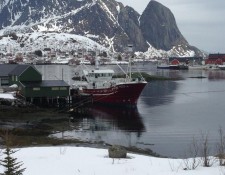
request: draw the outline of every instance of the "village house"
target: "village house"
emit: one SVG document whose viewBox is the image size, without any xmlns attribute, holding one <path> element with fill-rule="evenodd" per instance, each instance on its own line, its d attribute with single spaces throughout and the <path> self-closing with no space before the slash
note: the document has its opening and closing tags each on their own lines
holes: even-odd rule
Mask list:
<svg viewBox="0 0 225 175">
<path fill-rule="evenodd" d="M 7 86 L 9 86 L 9 73 L 18 65 L 14 64 L 0 64 L 0 87 Z"/>
<path fill-rule="evenodd" d="M 205 60 L 205 64 L 217 65 L 221 65 L 225 64 L 225 54 L 221 54 L 220 53 L 216 54 L 209 54 L 208 58 Z"/>
<path fill-rule="evenodd" d="M 196 65 L 201 65 L 203 60 L 203 57 L 170 57 L 169 59 L 169 63 L 174 65 L 181 64 Z"/>
<path fill-rule="evenodd" d="M 0 65 L 0 82 L 1 86 L 8 86 L 16 84 L 18 87 L 18 95 L 19 95 L 27 101 L 37 104 L 52 104 L 57 103 L 61 99 L 66 99 L 70 94 L 70 87 L 65 81 L 61 80 L 42 80 L 42 76 L 41 74 L 34 66 L 30 65 L 18 65 L 2 64 L 4 65 Z"/>
</svg>

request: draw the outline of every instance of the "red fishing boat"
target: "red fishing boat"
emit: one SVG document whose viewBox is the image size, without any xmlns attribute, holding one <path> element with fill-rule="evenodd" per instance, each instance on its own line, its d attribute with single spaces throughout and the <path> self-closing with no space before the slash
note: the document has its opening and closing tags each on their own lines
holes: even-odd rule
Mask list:
<svg viewBox="0 0 225 175">
<path fill-rule="evenodd" d="M 143 77 L 133 79 L 132 77 L 131 79 L 131 71 L 129 68 L 129 73 L 125 73 L 125 78 L 113 78 L 114 73 L 115 74 L 114 70 L 110 69 L 101 69 L 97 66 L 93 69 L 83 69 L 82 78 L 84 80 L 76 81 L 73 85 L 73 89 L 77 89 L 79 94 L 84 95 L 91 95 L 94 103 L 100 103 L 118 105 L 135 106 L 140 95 L 143 89 L 147 83 L 144 79 Z"/>
</svg>

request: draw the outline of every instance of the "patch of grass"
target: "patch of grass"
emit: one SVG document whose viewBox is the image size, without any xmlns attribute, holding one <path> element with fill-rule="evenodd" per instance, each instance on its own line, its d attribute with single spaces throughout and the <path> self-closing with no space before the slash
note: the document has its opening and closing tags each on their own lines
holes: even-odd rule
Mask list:
<svg viewBox="0 0 225 175">
<path fill-rule="evenodd" d="M 79 144 L 84 142 L 74 139 L 69 140 L 65 139 L 62 139 L 52 138 L 44 136 L 21 136 L 13 135 L 13 147 L 25 147 L 37 145 L 36 146 L 52 145 L 52 146 L 68 144 Z"/>
<path fill-rule="evenodd" d="M 63 139 L 53 138 L 49 137 L 50 132 L 37 129 L 27 129 L 19 128 L 15 128 L 11 130 L 8 130 L 9 133 L 12 141 L 11 142 L 11 146 L 14 147 L 21 147 L 32 146 L 37 145 L 35 146 L 51 145 L 55 145 L 72 144 L 76 144 L 85 143 L 81 141 L 76 139 Z M 4 129 L 0 129 L 0 135 L 3 136 L 6 130 Z M 0 144 L 4 144 L 4 141 L 3 143 Z"/>
</svg>

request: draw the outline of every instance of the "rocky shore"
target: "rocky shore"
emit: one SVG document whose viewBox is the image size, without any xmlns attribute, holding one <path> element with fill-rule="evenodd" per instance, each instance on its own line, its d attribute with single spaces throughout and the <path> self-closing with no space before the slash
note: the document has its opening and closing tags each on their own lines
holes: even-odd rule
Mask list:
<svg viewBox="0 0 225 175">
<path fill-rule="evenodd" d="M 52 134 L 59 132 L 67 131 L 71 129 L 69 124 L 70 120 L 70 114 L 64 111 L 63 112 L 59 110 L 54 108 L 50 109 L 41 108 L 37 107 L 15 107 L 3 105 L 0 105 L 0 135 L 2 136 L 6 130 L 9 132 L 12 138 L 13 142 L 12 142 L 14 147 L 25 147 L 36 146 L 67 145 L 80 146 L 102 148 L 108 148 L 113 145 L 107 144 L 103 142 L 94 142 L 84 141 L 76 139 L 68 139 L 48 137 Z M 129 147 L 125 150 L 136 153 L 148 155 L 161 156 L 148 149 L 145 150 L 134 147 Z M 4 145 L 2 138 L 0 141 L 0 145 Z"/>
</svg>

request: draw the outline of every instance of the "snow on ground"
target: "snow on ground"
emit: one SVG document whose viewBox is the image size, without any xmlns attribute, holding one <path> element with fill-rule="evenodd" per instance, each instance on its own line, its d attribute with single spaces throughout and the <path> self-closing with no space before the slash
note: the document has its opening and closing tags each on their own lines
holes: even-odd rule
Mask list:
<svg viewBox="0 0 225 175">
<path fill-rule="evenodd" d="M 69 147 L 63 146 L 61 147 L 41 147 L 23 148 L 16 152 L 14 156 L 18 158 L 18 161 L 23 161 L 25 169 L 24 175 L 82 175 L 122 175 L 126 174 L 131 175 L 195 175 L 225 175 L 225 168 L 214 165 L 213 167 L 208 168 L 200 166 L 195 170 L 183 170 L 184 161 L 180 159 L 154 158 L 154 157 L 127 153 L 129 158 L 125 159 L 116 159 L 114 160 L 108 157 L 108 149 L 102 149 L 78 147 Z M 0 172 L 3 172 L 3 167 L 0 167 Z"/>
<path fill-rule="evenodd" d="M 0 93 L 0 99 L 15 99 L 15 98 L 12 93 Z"/>
</svg>

